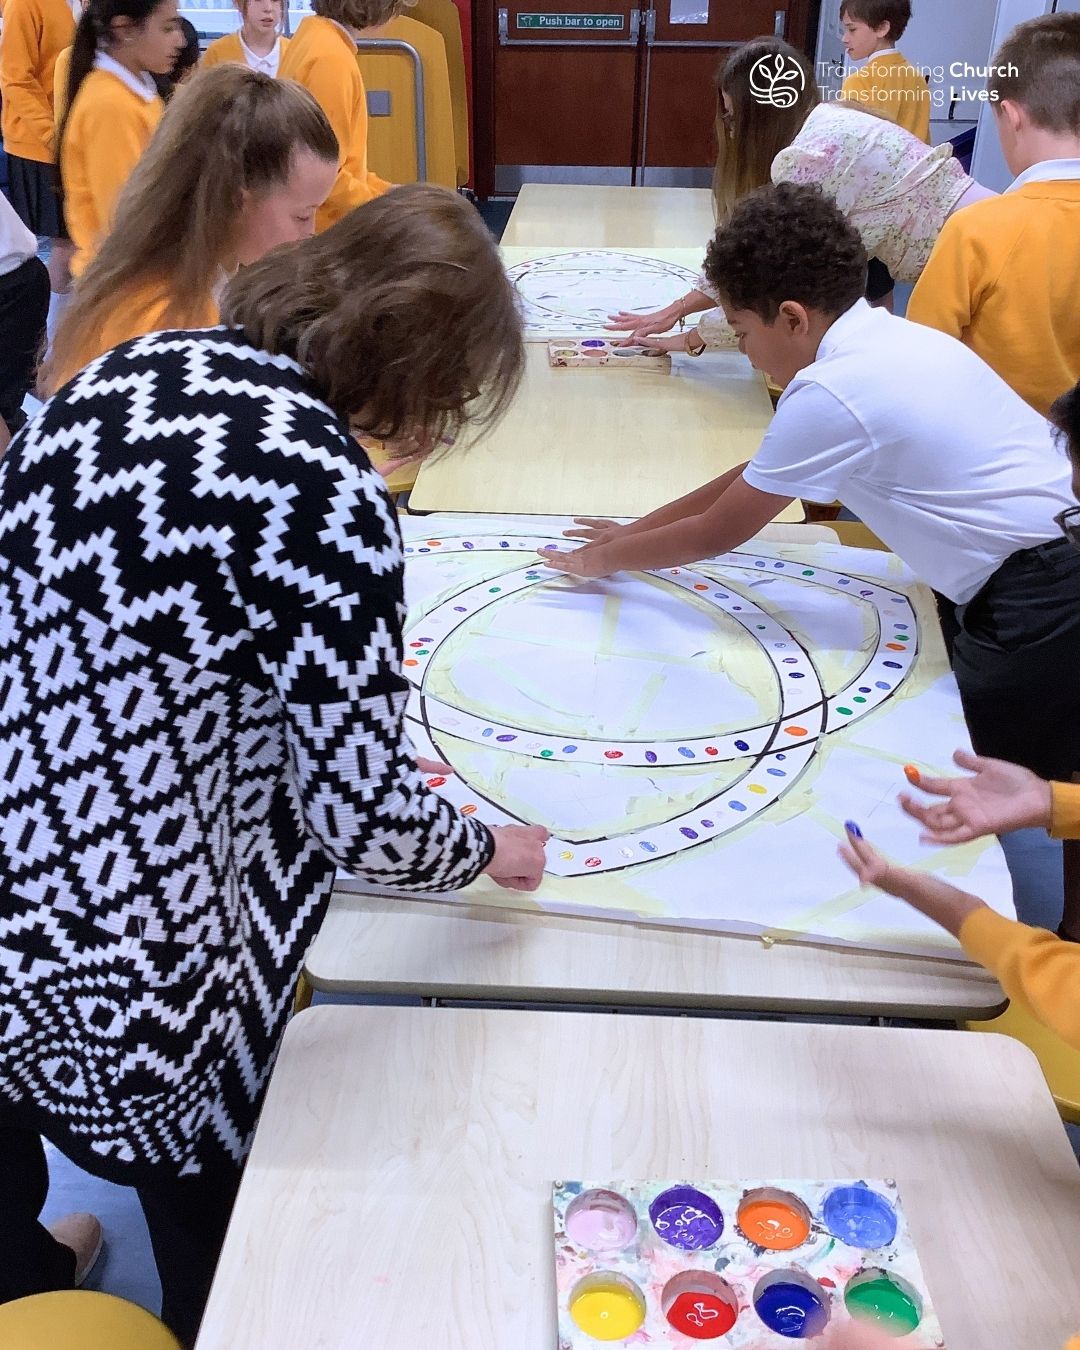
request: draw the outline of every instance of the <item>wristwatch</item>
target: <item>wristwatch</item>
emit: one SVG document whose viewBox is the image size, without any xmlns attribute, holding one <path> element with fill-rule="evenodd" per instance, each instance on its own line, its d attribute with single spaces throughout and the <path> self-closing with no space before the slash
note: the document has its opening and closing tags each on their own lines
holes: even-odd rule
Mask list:
<svg viewBox="0 0 1080 1350">
<path fill-rule="evenodd" d="M 688 335 L 685 349 L 688 354 L 693 357 L 700 357 L 705 351 L 708 345 L 697 328 L 693 328 Z"/>
</svg>

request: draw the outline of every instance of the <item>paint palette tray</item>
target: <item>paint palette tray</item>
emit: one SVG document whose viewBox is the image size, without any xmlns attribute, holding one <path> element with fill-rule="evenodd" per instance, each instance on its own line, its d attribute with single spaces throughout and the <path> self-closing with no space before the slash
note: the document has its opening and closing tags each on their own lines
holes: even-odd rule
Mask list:
<svg viewBox="0 0 1080 1350">
<path fill-rule="evenodd" d="M 550 366 L 555 368 L 570 367 L 594 367 L 607 366 L 644 368 L 670 374 L 671 358 L 669 354 L 640 346 L 622 347 L 610 340 L 594 337 L 582 339 L 573 338 L 548 342 L 548 356 Z"/>
<path fill-rule="evenodd" d="M 679 1348 L 712 1341 L 721 1350 L 782 1350 L 796 1341 L 814 1341 L 829 1326 L 857 1318 L 914 1350 L 934 1350 L 945 1345 L 894 1182 L 883 1180 L 696 1182 L 674 1181 L 556 1182 L 553 1195 L 560 1350 L 595 1350 L 601 1344 Z"/>
</svg>

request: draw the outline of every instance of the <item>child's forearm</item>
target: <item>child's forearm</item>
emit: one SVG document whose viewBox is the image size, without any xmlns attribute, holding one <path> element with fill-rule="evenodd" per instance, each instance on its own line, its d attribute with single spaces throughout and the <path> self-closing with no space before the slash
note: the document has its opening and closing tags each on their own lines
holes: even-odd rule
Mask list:
<svg viewBox="0 0 1080 1350">
<path fill-rule="evenodd" d="M 746 466 L 745 461 L 703 486 L 623 527 L 620 533 L 624 535 L 645 533 L 701 514 L 712 508 L 735 480 L 741 476 Z"/>
<path fill-rule="evenodd" d="M 589 546 L 590 565 L 598 574 L 607 575 L 620 571 L 638 571 L 677 566 L 700 560 L 725 549 L 711 548 L 705 515 L 698 514 L 639 532 L 623 531 L 609 542 Z"/>
<path fill-rule="evenodd" d="M 914 873 L 910 887 L 902 881 L 896 886 L 887 886 L 891 893 L 901 898 L 957 938 L 966 919 L 977 910 L 986 907 L 983 901 L 946 883 L 920 873 Z"/>
<path fill-rule="evenodd" d="M 715 298 L 700 290 L 694 289 L 675 302 L 681 317 L 686 318 L 691 314 L 715 308 L 717 304 Z"/>
</svg>

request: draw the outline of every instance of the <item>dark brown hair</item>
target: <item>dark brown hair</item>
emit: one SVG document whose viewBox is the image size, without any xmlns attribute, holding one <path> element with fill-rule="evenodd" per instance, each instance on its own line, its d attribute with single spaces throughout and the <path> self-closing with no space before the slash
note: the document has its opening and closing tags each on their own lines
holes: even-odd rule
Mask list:
<svg viewBox="0 0 1080 1350">
<path fill-rule="evenodd" d="M 772 164 L 777 154 L 790 145 L 820 100 L 813 66 L 805 55 L 778 37 L 766 37 L 753 40 L 736 49 L 716 73 L 717 103 L 717 157 L 713 181 L 714 208 L 718 224 L 728 220 L 737 201 L 748 192 L 770 181 Z M 762 80 L 770 81 L 778 75 L 781 79 L 768 103 L 761 100 Z M 725 115 L 724 94 L 731 98 L 732 116 Z"/>
<path fill-rule="evenodd" d="M 840 17 L 864 23 L 875 30 L 885 23 L 889 24 L 888 39 L 893 42 L 898 41 L 910 23 L 912 15 L 912 8 L 910 0 L 843 0 L 840 12 Z"/>
<path fill-rule="evenodd" d="M 175 93 L 149 145 L 118 198 L 113 226 L 77 286 L 60 322 L 40 380 L 50 394 L 79 369 L 108 316 L 137 293 L 144 301 L 165 301 L 161 327 L 183 327 L 200 320 L 225 268 L 235 265 L 234 253 L 245 193 L 259 194 L 287 181 L 297 152 L 307 150 L 327 163 L 338 163 L 338 143 L 328 120 L 311 94 L 295 83 L 276 80 L 233 62 L 198 72 Z"/>
<path fill-rule="evenodd" d="M 1076 468 L 1080 470 L 1080 383 L 1066 393 L 1059 397 L 1050 409 L 1050 420 L 1059 433 Z"/>
<path fill-rule="evenodd" d="M 348 214 L 324 234 L 275 251 L 234 278 L 221 304 L 223 322 L 241 327 L 253 345 L 272 354 L 286 354 L 304 367 L 320 396 L 342 417 L 370 434 L 390 440 L 409 438 L 428 451 L 456 435 L 466 424 L 488 424 L 504 411 L 518 386 L 524 362 L 520 315 L 496 245 L 474 208 L 454 193 L 431 184 L 401 186 Z"/>
<path fill-rule="evenodd" d="M 704 267 L 706 277 L 728 307 L 755 312 L 767 324 L 775 321 L 781 304 L 789 300 L 834 317 L 844 312 L 864 294 L 868 259 L 858 232 L 817 184 L 799 185 L 785 182 L 756 189 L 737 204 L 728 224 L 720 227 L 708 247 Z"/>
<path fill-rule="evenodd" d="M 988 82 L 988 90 L 994 102 L 1012 101 L 1024 107 L 1037 125 L 1054 133 L 1080 135 L 1080 12 L 1046 15 L 1021 24 L 1007 37 L 993 59 L 994 72 Z"/>
<path fill-rule="evenodd" d="M 346 27 L 360 30 L 382 26 L 401 13 L 406 0 L 312 0 L 312 8 L 316 15 L 333 20 Z"/>
</svg>

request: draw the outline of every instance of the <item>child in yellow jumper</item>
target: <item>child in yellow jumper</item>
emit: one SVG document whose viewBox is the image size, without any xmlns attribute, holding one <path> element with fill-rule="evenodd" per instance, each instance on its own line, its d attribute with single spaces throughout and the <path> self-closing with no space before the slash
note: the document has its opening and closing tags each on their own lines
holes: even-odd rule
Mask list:
<svg viewBox="0 0 1080 1350">
<path fill-rule="evenodd" d="M 931 96 L 926 79 L 897 50 L 896 45 L 911 20 L 911 0 L 844 0 L 841 11 L 845 48 L 849 57 L 866 63 L 844 81 L 841 98 L 898 124 L 926 143 L 930 143 Z"/>
<path fill-rule="evenodd" d="M 77 278 L 85 269 L 108 230 L 118 195 L 148 144 L 165 108 L 151 76 L 169 74 L 185 39 L 179 26 L 176 0 L 90 0 L 77 27 L 71 55 L 66 114 L 59 133 L 59 157 L 66 223 L 75 247 L 71 273 Z"/>
<path fill-rule="evenodd" d="M 357 61 L 356 43 L 367 30 L 383 26 L 399 13 L 404 0 L 313 0 L 314 14 L 303 19 L 282 58 L 278 76 L 301 83 L 314 95 L 330 122 L 339 141 L 341 157 L 337 182 L 317 216 L 316 230 L 325 230 L 353 209 L 386 192 L 391 185 L 367 168 L 367 112 L 366 93 Z"/>
<path fill-rule="evenodd" d="M 283 0 L 234 0 L 241 17 L 241 28 L 237 31 L 220 38 L 209 45 L 202 59 L 202 68 L 209 68 L 227 61 L 242 63 L 261 73 L 276 77 L 279 73 L 281 58 L 290 40 L 281 35 L 283 13 Z"/>
<path fill-rule="evenodd" d="M 994 973 L 1011 1001 L 1021 1005 L 1071 1045 L 1080 1048 L 1080 944 L 1004 918 L 975 897 L 920 871 L 892 866 L 850 825 L 848 843 L 840 851 L 860 880 L 906 901 L 956 936 L 970 957 Z M 1080 839 L 1080 784 L 1049 782 L 1016 765 L 960 752 L 956 756 L 957 764 L 975 775 L 967 778 L 917 780 L 922 790 L 945 801 L 928 805 L 906 793 L 900 799 L 906 811 L 924 825 L 926 842 L 940 846 L 961 844 L 983 836 L 1032 827 L 1044 827 L 1057 839 Z M 1053 418 L 1067 441 L 1074 468 L 1074 487 L 1080 490 L 1080 389 L 1079 385 L 1054 405 Z M 1080 506 L 1061 514 L 1062 527 L 1070 542 L 1080 549 Z"/>
<path fill-rule="evenodd" d="M 1036 410 L 1046 415 L 1055 399 L 1080 380 L 1080 322 L 1076 316 L 1080 289 L 1080 13 L 1060 13 L 1035 19 L 1016 28 L 994 58 L 993 65 L 1008 72 L 991 80 L 990 89 L 1003 153 L 1016 181 L 1004 195 L 973 204 L 948 220 L 909 303 L 907 317 L 962 340 L 987 362 Z"/>
</svg>

